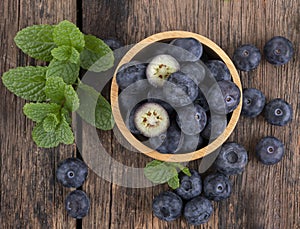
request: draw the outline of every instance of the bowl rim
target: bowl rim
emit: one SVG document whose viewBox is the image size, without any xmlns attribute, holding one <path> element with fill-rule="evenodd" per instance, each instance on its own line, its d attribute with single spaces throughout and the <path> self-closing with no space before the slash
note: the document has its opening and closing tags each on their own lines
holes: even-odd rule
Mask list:
<svg viewBox="0 0 300 229">
<path fill-rule="evenodd" d="M 208 38 L 199 34 L 191 32 L 178 30 L 167 31 L 154 34 L 142 40 L 136 44 L 123 56 L 115 70 L 112 81 L 110 95 L 112 111 L 117 127 L 125 139 L 135 148 L 140 152 L 154 159 L 169 162 L 186 162 L 202 158 L 218 149 L 229 137 L 233 131 L 239 119 L 242 107 L 242 84 L 238 73 L 233 63 L 229 57 L 218 45 Z M 232 77 L 233 82 L 237 85 L 240 90 L 241 95 L 239 104 L 233 112 L 229 122 L 221 135 L 206 146 L 196 151 L 182 154 L 163 154 L 145 145 L 134 137 L 132 133 L 127 128 L 120 112 L 118 100 L 118 95 L 119 89 L 116 80 L 116 75 L 118 70 L 122 65 L 131 61 L 134 56 L 144 48 L 153 43 L 168 39 L 185 38 L 191 38 L 191 37 L 196 39 L 217 54 L 220 59 L 225 63 L 229 70 Z"/>
</svg>

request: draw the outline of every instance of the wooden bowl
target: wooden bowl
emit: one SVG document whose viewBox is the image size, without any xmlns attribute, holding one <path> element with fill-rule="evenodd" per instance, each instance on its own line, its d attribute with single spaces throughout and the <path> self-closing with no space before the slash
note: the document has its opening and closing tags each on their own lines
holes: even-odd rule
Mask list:
<svg viewBox="0 0 300 229">
<path fill-rule="evenodd" d="M 124 55 L 117 67 L 113 77 L 111 88 L 111 102 L 113 115 L 117 126 L 122 134 L 130 144 L 142 153 L 150 157 L 161 161 L 176 162 L 185 162 L 201 158 L 213 152 L 221 146 L 227 139 L 235 128 L 239 118 L 242 106 L 242 96 L 238 107 L 234 110 L 225 130 L 220 136 L 205 147 L 193 152 L 182 154 L 162 154 L 148 147 L 134 137 L 126 126 L 123 119 L 119 108 L 118 95 L 119 90 L 116 81 L 116 74 L 120 66 L 131 61 L 133 57 L 146 47 L 154 43 L 178 38 L 187 38 L 191 37 L 199 40 L 202 44 L 206 52 L 215 57 L 223 61 L 227 66 L 231 74 L 233 81 L 239 88 L 242 94 L 242 85 L 237 71 L 231 60 L 221 48 L 208 38 L 195 33 L 184 31 L 168 31 L 155 34 L 146 38 L 135 45 Z"/>
</svg>

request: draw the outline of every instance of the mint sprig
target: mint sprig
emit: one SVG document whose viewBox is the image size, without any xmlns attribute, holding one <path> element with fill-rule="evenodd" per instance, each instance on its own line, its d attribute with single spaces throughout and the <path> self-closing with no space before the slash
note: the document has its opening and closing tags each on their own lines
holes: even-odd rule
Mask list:
<svg viewBox="0 0 300 229">
<path fill-rule="evenodd" d="M 32 138 L 38 146 L 47 148 L 54 147 L 61 143 L 70 144 L 74 143 L 74 135 L 71 128 L 71 117 L 70 112 L 78 111 L 82 102 L 79 98 L 77 89 L 78 83 L 83 87 L 85 85 L 80 82 L 79 77 L 80 66 L 90 70 L 99 72 L 104 71 L 113 66 L 114 58 L 112 50 L 101 40 L 94 36 L 90 35 L 84 35 L 77 26 L 70 22 L 65 20 L 56 25 L 36 25 L 30 26 L 19 31 L 14 39 L 17 45 L 23 52 L 36 59 L 50 62 L 48 66 L 34 66 L 20 67 L 10 70 L 2 75 L 2 80 L 4 85 L 13 93 L 22 98 L 33 102 L 25 104 L 23 111 L 25 115 L 36 123 L 32 133 Z M 84 112 L 79 112 L 85 119 L 89 120 L 91 124 L 101 129 L 106 130 L 112 129 L 114 124 L 110 105 L 106 99 L 98 92 L 86 85 L 86 95 L 95 99 L 94 105 L 88 104 L 89 110 L 94 116 L 92 118 Z"/>
<path fill-rule="evenodd" d="M 180 182 L 178 176 L 178 172 L 182 171 L 184 173 L 189 176 L 191 176 L 191 174 L 188 168 L 179 163 L 171 162 L 166 162 L 155 160 L 153 160 L 146 165 L 144 169 L 144 175 L 145 175 L 147 179 L 156 184 L 160 184 L 167 183 L 172 189 L 176 189 L 180 186 Z"/>
</svg>

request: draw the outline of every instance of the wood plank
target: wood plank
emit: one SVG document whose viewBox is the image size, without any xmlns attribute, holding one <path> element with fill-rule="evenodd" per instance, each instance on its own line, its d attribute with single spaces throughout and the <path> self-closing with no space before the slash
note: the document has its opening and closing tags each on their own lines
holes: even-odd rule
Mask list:
<svg viewBox="0 0 300 229">
<path fill-rule="evenodd" d="M 0 206 L 1 212 L 0 222 L 1 228 L 76 228 L 76 220 L 68 217 L 64 208 L 64 200 L 66 195 L 70 190 L 64 188 L 55 181 L 55 169 L 59 161 L 70 156 L 76 156 L 76 145 L 62 146 L 48 150 L 37 148 L 31 138 L 31 131 L 33 127 L 33 123 L 24 116 L 22 110 L 25 101 L 15 96 L 6 89 L 5 89 L 0 80 L 0 94 L 1 98 L 0 103 L 1 114 L 0 119 L 0 157 L 1 161 L 0 166 L 1 174 L 0 176 L 1 202 Z M 0 11 L 0 22 L 1 26 L 0 35 L 1 40 L 0 47 L 0 75 L 11 68 L 30 65 L 41 64 L 28 57 L 19 50 L 14 43 L 13 39 L 17 31 L 25 27 L 35 24 L 47 23 L 54 24 L 64 19 L 66 19 L 76 22 L 76 0 L 60 1 L 36 1 L 32 0 L 28 1 L 10 1 L 6 0 L 1 2 Z"/>
</svg>

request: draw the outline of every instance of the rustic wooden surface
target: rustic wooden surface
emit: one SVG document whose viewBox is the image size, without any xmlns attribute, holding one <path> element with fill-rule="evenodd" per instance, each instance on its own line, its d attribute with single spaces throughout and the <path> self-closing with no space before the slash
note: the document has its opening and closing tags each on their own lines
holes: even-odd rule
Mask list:
<svg viewBox="0 0 300 229">
<path fill-rule="evenodd" d="M 249 153 L 249 163 L 243 175 L 232 177 L 233 185 L 233 193 L 229 199 L 220 203 L 214 204 L 215 211 L 209 222 L 200 228 L 210 228 L 289 229 L 300 228 L 300 157 L 299 153 L 300 141 L 299 94 L 300 72 L 299 60 L 300 22 L 300 2 L 296 0 L 257 0 L 245 1 L 231 0 L 227 1 L 219 0 L 204 1 L 190 0 L 183 1 L 175 0 L 126 1 L 122 0 L 84 0 L 46 1 L 42 0 L 18 1 L 3 0 L 0 7 L 0 75 L 9 69 L 18 66 L 32 65 L 37 63 L 20 52 L 14 44 L 13 38 L 18 30 L 33 24 L 48 23 L 53 24 L 65 19 L 75 22 L 84 32 L 93 34 L 101 38 L 116 37 L 126 44 L 131 44 L 157 32 L 171 30 L 185 30 L 195 32 L 208 37 L 217 43 L 231 56 L 236 46 L 246 43 L 253 43 L 261 49 L 266 41 L 274 35 L 284 35 L 293 42 L 295 49 L 294 58 L 285 66 L 275 67 L 263 61 L 256 71 L 240 74 L 244 87 L 255 87 L 260 89 L 266 94 L 267 100 L 278 97 L 284 98 L 291 103 L 294 110 L 293 122 L 285 127 L 268 126 L 261 116 L 253 120 L 241 117 L 236 129 L 230 139 L 244 145 Z M 153 196 L 166 189 L 166 185 L 152 188 L 132 189 L 119 186 L 106 181 L 90 171 L 87 181 L 82 188 L 87 192 L 91 200 L 91 207 L 88 217 L 77 221 L 67 216 L 64 210 L 64 198 L 69 191 L 56 183 L 54 177 L 56 165 L 61 159 L 78 155 L 75 145 L 63 146 L 50 150 L 38 149 L 31 140 L 32 122 L 24 117 L 22 110 L 25 101 L 18 98 L 5 89 L 0 80 L 0 107 L 1 111 L 0 122 L 0 204 L 1 208 L 0 228 L 135 228 L 189 228 L 183 219 L 170 223 L 163 222 L 152 216 L 151 203 Z M 267 135 L 273 135 L 283 140 L 285 144 L 286 154 L 279 164 L 272 166 L 264 166 L 254 157 L 254 147 L 260 138 Z M 99 135 L 105 147 L 118 162 L 137 167 L 144 166 L 150 159 L 140 154 L 136 154 L 124 149 L 117 141 L 112 132 L 100 132 Z M 197 168 L 199 162 L 192 162 L 189 167 Z"/>
</svg>

